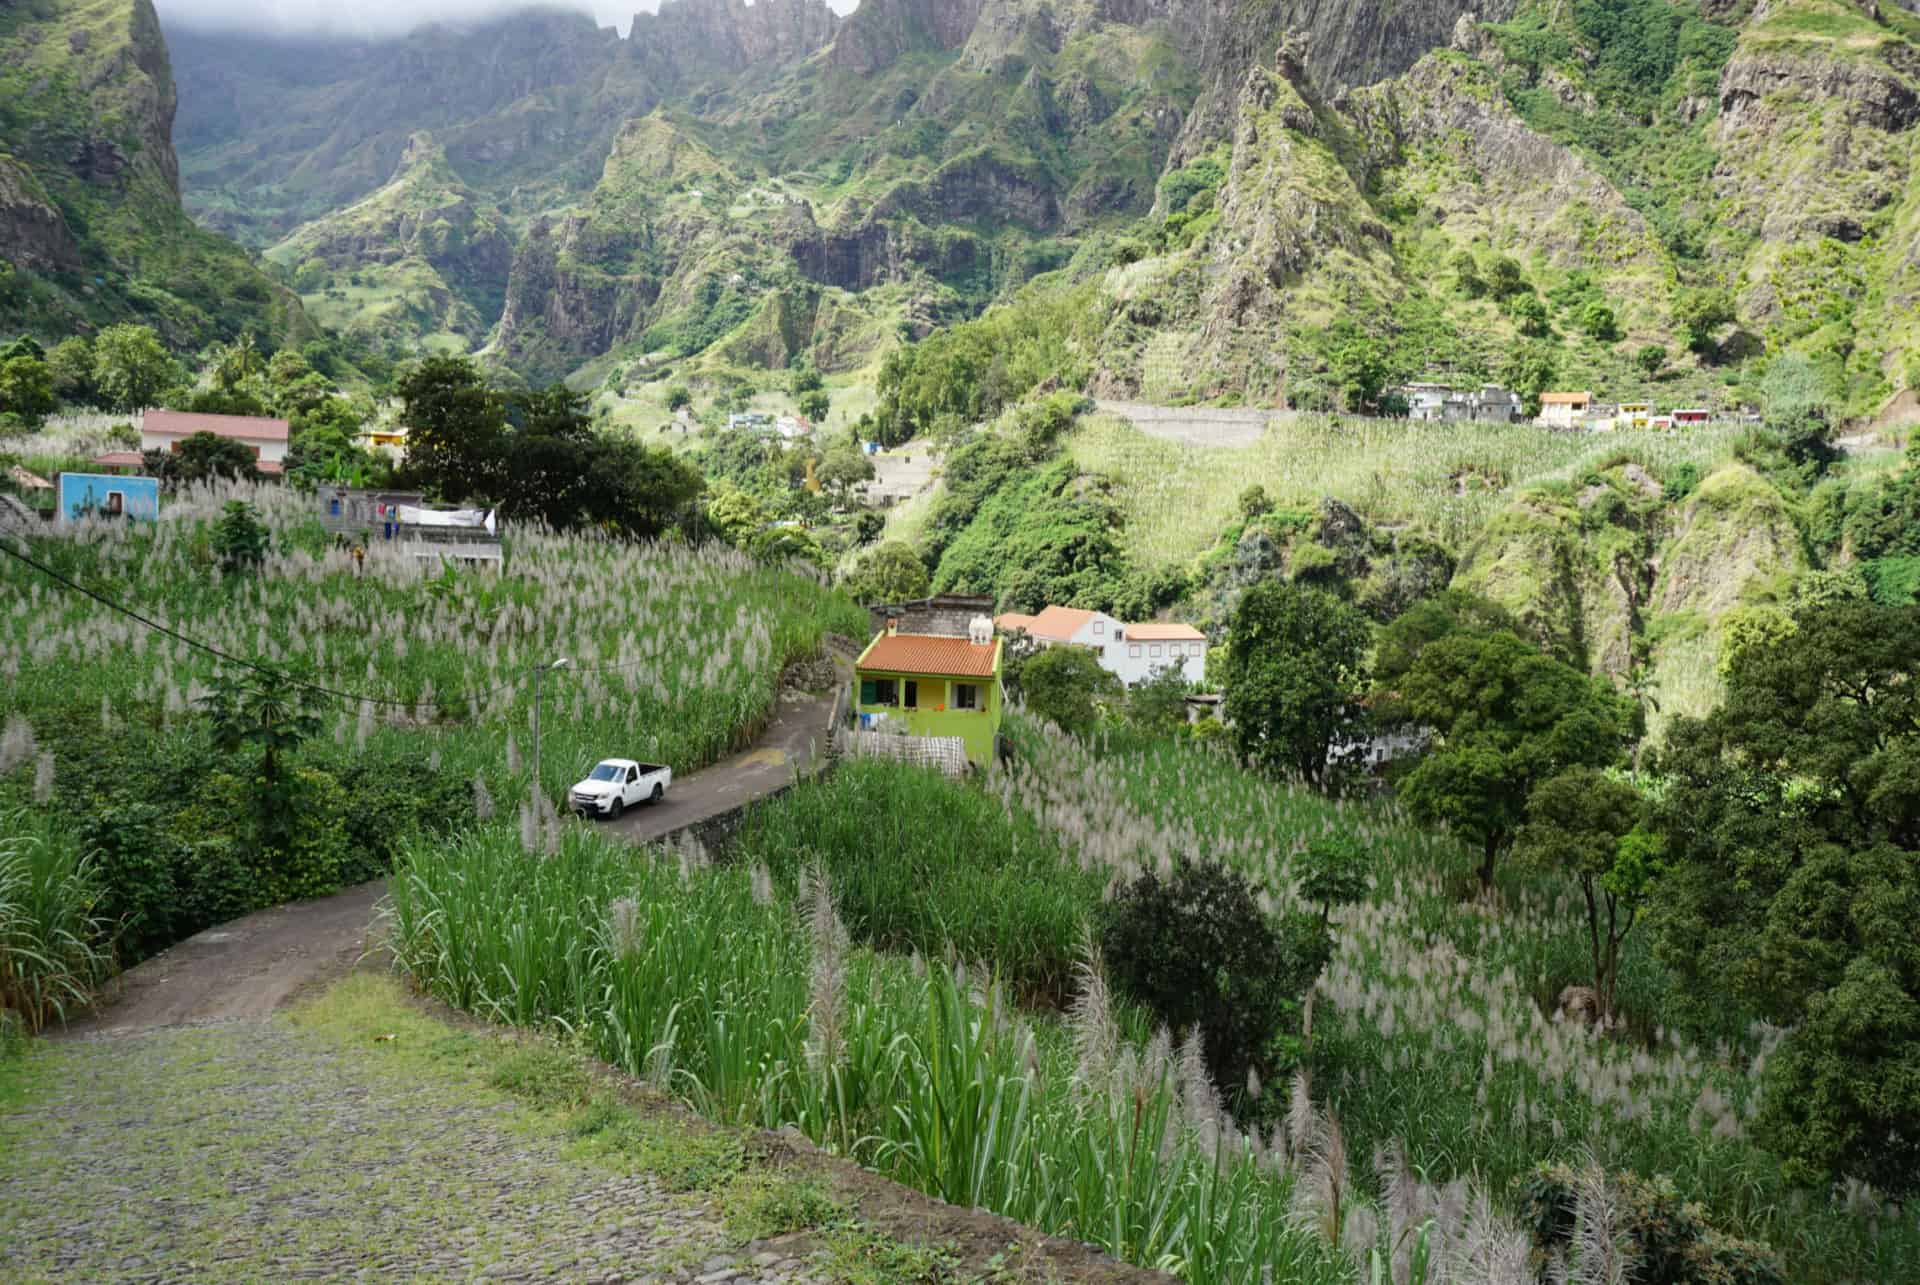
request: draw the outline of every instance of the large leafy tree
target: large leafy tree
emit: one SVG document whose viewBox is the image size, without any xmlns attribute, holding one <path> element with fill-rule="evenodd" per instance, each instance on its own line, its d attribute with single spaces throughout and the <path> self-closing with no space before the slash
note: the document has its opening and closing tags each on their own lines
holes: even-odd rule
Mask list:
<svg viewBox="0 0 1920 1285">
<path fill-rule="evenodd" d="M 172 486 L 218 478 L 242 480 L 257 478 L 257 458 L 252 448 L 237 440 L 208 432 L 200 432 L 183 439 L 173 451 L 153 450 L 145 452 L 143 459 L 147 472 Z"/>
<path fill-rule="evenodd" d="M 37 428 L 57 406 L 52 373 L 46 361 L 30 355 L 18 355 L 0 361 L 0 427 L 10 422 L 25 428 Z"/>
<path fill-rule="evenodd" d="M 1510 848 L 1525 818 L 1528 798 L 1539 783 L 1575 767 L 1606 767 L 1619 762 L 1639 720 L 1636 709 L 1602 682 L 1547 655 L 1509 631 L 1457 628 L 1428 643 L 1380 695 L 1393 718 L 1432 735 L 1432 746 L 1402 778 L 1399 794 L 1419 820 L 1443 824 L 1481 848 L 1480 883 L 1490 888 L 1499 858 Z"/>
<path fill-rule="evenodd" d="M 899 603 L 913 601 L 926 596 L 929 588 L 929 574 L 923 561 L 910 545 L 902 541 L 889 541 L 863 554 L 845 583 L 846 590 L 858 601 L 864 603 Z"/>
<path fill-rule="evenodd" d="M 406 475 L 417 483 L 437 490 L 445 499 L 456 503 L 476 497 L 497 497 L 502 490 L 507 426 L 505 407 L 474 364 L 463 357 L 429 356 L 399 378 L 395 391 L 401 403 L 401 422 L 408 427 Z"/>
<path fill-rule="evenodd" d="M 1657 766 L 1667 784 L 1657 817 L 1672 868 L 1662 881 L 1655 915 L 1660 953 L 1702 1008 L 1737 1002 L 1792 1030 L 1768 1064 L 1758 1129 L 1762 1140 L 1807 1179 L 1854 1175 L 1899 1194 L 1920 1188 L 1920 903 L 1920 609 L 1841 599 L 1798 614 L 1793 632 L 1749 644 L 1729 666 L 1725 705 L 1706 719 L 1677 722 Z"/>
<path fill-rule="evenodd" d="M 1639 922 L 1648 894 L 1662 869 L 1660 840 L 1639 827 L 1642 810 L 1641 796 L 1630 784 L 1592 768 L 1576 768 L 1541 783 L 1528 799 L 1527 819 L 1517 840 L 1517 854 L 1526 863 L 1572 878 L 1582 891 L 1588 927 L 1593 986 L 1603 1019 L 1613 1016 L 1622 946 Z"/>
<path fill-rule="evenodd" d="M 543 521 L 557 528 L 595 526 L 642 538 L 656 537 L 687 517 L 704 484 L 698 473 L 671 453 L 593 431 L 585 397 L 557 384 L 544 390 L 503 393 L 488 386 L 480 371 L 465 358 L 430 357 L 401 379 L 398 390 L 410 431 L 404 477 L 436 489 L 449 501 L 491 500 L 510 518 Z"/>
<path fill-rule="evenodd" d="M 1338 766 L 1336 750 L 1361 736 L 1365 723 L 1361 697 L 1367 680 L 1366 656 L 1372 637 L 1367 619 L 1357 608 L 1326 592 L 1286 582 L 1269 582 L 1254 586 L 1242 596 L 1231 622 L 1222 676 L 1226 707 L 1238 749 L 1247 758 L 1279 770 L 1294 772 L 1312 784 L 1324 784 Z"/>
<path fill-rule="evenodd" d="M 160 392 L 174 383 L 178 372 L 174 362 L 151 329 L 143 325 L 125 324 L 104 328 L 93 342 L 93 384 L 99 396 L 110 409 L 123 412 L 140 411 L 155 404 Z"/>
<path fill-rule="evenodd" d="M 1018 666 L 1018 690 L 1028 711 L 1076 735 L 1090 734 L 1099 719 L 1098 701 L 1119 695 L 1121 688 L 1117 678 L 1101 667 L 1096 656 L 1086 649 L 1070 646 L 1057 646 L 1041 649 Z"/>
</svg>

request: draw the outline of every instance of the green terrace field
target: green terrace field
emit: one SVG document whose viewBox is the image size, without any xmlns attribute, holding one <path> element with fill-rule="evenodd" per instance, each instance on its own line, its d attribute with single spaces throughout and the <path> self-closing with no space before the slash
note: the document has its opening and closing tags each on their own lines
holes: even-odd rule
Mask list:
<svg viewBox="0 0 1920 1285">
<path fill-rule="evenodd" d="M 1681 462 L 1694 463 L 1703 474 L 1728 458 L 1744 430 L 1729 425 L 1677 433 L 1626 431 L 1598 435 L 1555 431 L 1528 424 L 1434 423 L 1276 412 L 1258 443 L 1246 446 L 1201 446 L 1152 437 L 1114 415 L 1088 415 L 1064 443 L 1081 470 L 1110 477 L 1127 519 L 1123 542 L 1129 554 L 1144 565 L 1184 564 L 1211 547 L 1222 530 L 1238 518 L 1237 497 L 1256 483 L 1279 505 L 1310 509 L 1326 496 L 1339 497 L 1372 521 L 1421 528 L 1454 549 L 1463 548 L 1520 488 L 1533 483 L 1574 477 L 1617 457 L 1635 458 L 1660 478 Z"/>
</svg>

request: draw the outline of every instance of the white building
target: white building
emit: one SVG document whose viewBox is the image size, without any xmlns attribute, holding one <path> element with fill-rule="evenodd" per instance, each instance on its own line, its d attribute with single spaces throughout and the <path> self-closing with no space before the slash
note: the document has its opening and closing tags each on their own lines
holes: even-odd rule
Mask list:
<svg viewBox="0 0 1920 1285">
<path fill-rule="evenodd" d="M 1103 612 L 1049 606 L 1037 615 L 1005 613 L 994 622 L 1003 634 L 1022 630 L 1042 646 L 1071 645 L 1094 651 L 1102 667 L 1129 686 L 1148 679 L 1157 671 L 1170 667 L 1179 669 L 1188 683 L 1203 682 L 1206 644 L 1205 635 L 1189 625 L 1168 623 L 1126 624 Z"/>
<path fill-rule="evenodd" d="M 93 463 L 107 469 L 138 471 L 143 465 L 142 453 L 155 450 L 172 452 L 191 437 L 203 433 L 238 441 L 252 451 L 259 474 L 278 477 L 284 470 L 289 444 L 289 423 L 281 419 L 155 410 L 148 410 L 141 419 L 139 451 L 113 451 L 96 457 Z"/>
</svg>

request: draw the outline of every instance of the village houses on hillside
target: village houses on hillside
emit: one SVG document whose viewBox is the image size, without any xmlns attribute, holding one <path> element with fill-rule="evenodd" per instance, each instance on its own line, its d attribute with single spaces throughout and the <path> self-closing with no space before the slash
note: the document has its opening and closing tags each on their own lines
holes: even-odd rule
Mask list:
<svg viewBox="0 0 1920 1285">
<path fill-rule="evenodd" d="M 1094 651 L 1102 667 L 1130 686 L 1146 680 L 1162 669 L 1176 668 L 1188 683 L 1198 684 L 1204 681 L 1206 635 L 1190 625 L 1175 623 L 1126 624 L 1103 612 L 1050 606 L 1036 615 L 1004 613 L 994 621 L 1001 634 L 1023 633 L 1043 646 L 1072 645 Z"/>
<path fill-rule="evenodd" d="M 994 634 L 990 598 L 961 595 L 941 595 L 917 601 L 871 608 L 878 631 L 856 661 L 852 713 L 860 732 L 901 734 L 849 741 L 863 752 L 888 754 L 934 763 L 951 771 L 968 764 L 983 769 L 993 758 L 1004 713 L 1002 643 Z"/>
</svg>

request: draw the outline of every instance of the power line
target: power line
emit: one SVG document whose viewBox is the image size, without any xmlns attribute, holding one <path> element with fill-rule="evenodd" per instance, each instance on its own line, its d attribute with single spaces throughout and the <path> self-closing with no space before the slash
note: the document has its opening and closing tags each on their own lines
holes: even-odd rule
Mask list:
<svg viewBox="0 0 1920 1285">
<path fill-rule="evenodd" d="M 284 671 L 235 655 L 152 619 L 70 578 L 39 560 L 0 541 L 0 551 L 33 568 L 57 583 L 170 638 L 231 664 L 237 665 L 288 684 L 338 700 L 410 709 L 417 703 L 387 697 L 361 695 L 338 690 L 298 678 Z"/>
<path fill-rule="evenodd" d="M 237 665 L 287 684 L 337 700 L 412 710 L 418 702 L 382 696 L 371 696 L 342 691 L 299 678 L 283 670 L 235 655 L 152 619 L 68 577 L 39 560 L 0 541 L 0 551 L 31 567 L 55 582 L 151 629 L 230 664 Z M 461 700 L 469 706 L 516 683 L 517 679 L 461 695 Z M 616 672 L 653 663 L 643 659 L 620 664 L 577 667 L 576 672 Z M 7 530 L 8 534 L 24 539 L 18 532 Z"/>
</svg>

